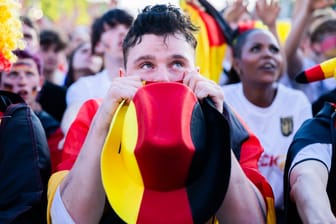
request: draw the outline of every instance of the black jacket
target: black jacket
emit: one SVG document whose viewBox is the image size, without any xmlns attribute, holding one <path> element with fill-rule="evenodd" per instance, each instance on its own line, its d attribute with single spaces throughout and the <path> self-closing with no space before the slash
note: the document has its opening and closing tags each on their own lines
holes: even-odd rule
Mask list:
<svg viewBox="0 0 336 224">
<path fill-rule="evenodd" d="M 33 224 L 46 223 L 46 195 L 44 189 L 47 187 L 43 185 L 42 176 L 47 175 L 50 171 L 50 164 L 49 151 L 45 134 L 40 121 L 36 116 L 29 106 L 22 101 L 17 101 L 17 99 L 11 99 L 11 95 L 0 91 L 0 109 L 3 114 L 1 118 L 0 131 L 0 223 L 4 224 L 11 223 L 19 224 L 24 223 Z"/>
</svg>

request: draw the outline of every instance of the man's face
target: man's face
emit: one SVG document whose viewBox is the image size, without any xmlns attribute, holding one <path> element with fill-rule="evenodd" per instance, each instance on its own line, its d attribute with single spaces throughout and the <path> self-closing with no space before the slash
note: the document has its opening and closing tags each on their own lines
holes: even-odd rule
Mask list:
<svg viewBox="0 0 336 224">
<path fill-rule="evenodd" d="M 123 55 L 122 48 L 122 44 L 125 37 L 129 29 L 127 26 L 119 24 L 112 28 L 105 24 L 104 27 L 105 30 L 100 39 L 101 45 L 103 49 L 103 52 L 109 56 L 113 57 L 117 57 L 122 59 Z"/>
<path fill-rule="evenodd" d="M 19 95 L 25 100 L 27 104 L 31 105 L 35 100 L 39 90 L 42 85 L 42 77 L 39 75 L 37 66 L 33 59 L 18 59 L 16 63 L 14 64 L 9 72 L 3 72 L 2 74 L 0 86 L 2 90 L 10 91 Z"/>
<path fill-rule="evenodd" d="M 320 35 L 319 41 L 316 42 L 312 44 L 313 50 L 318 54 L 323 55 L 323 60 L 325 60 L 330 59 L 336 57 L 336 32 L 329 32 L 331 33 L 327 33 Z"/>
<path fill-rule="evenodd" d="M 52 44 L 54 45 L 46 46 L 40 46 L 40 48 L 39 55 L 42 61 L 43 66 L 43 70 L 47 72 L 48 73 L 52 73 L 56 71 L 61 60 L 62 56 L 63 53 L 64 55 L 64 52 L 56 48 L 56 45 Z"/>
<path fill-rule="evenodd" d="M 32 53 L 33 54 L 37 53 L 39 48 L 38 34 L 37 33 L 34 29 L 24 24 L 22 26 L 23 37 L 26 45 L 26 49 Z"/>
<path fill-rule="evenodd" d="M 181 81 L 186 70 L 194 69 L 195 65 L 194 57 L 195 51 L 185 39 L 182 35 L 170 35 L 166 38 L 152 34 L 147 34 L 142 37 L 142 41 L 133 47 L 129 49 L 126 66 L 126 75 L 138 75 L 144 81 L 162 81 L 166 82 L 177 81 Z"/>
</svg>

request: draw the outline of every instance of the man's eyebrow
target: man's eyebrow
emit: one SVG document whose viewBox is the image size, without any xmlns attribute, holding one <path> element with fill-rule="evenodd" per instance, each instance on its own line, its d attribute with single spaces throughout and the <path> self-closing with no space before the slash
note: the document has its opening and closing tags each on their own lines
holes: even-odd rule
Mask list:
<svg viewBox="0 0 336 224">
<path fill-rule="evenodd" d="M 32 66 L 31 63 L 20 61 L 19 62 L 15 62 L 13 66 L 24 66 L 22 65 Z"/>
<path fill-rule="evenodd" d="M 179 54 L 175 54 L 170 57 L 173 59 L 182 59 L 186 60 L 188 59 L 184 56 Z"/>
<path fill-rule="evenodd" d="M 141 62 L 139 61 L 149 60 L 153 60 L 154 58 L 154 56 L 148 55 L 143 55 L 145 56 L 141 56 L 134 61 L 136 63 Z"/>
</svg>

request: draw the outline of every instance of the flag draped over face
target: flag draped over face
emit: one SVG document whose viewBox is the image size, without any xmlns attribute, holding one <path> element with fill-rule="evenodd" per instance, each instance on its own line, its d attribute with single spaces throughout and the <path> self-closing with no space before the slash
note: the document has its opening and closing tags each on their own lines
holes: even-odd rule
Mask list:
<svg viewBox="0 0 336 224">
<path fill-rule="evenodd" d="M 202 9 L 200 5 L 197 5 L 185 0 L 180 0 L 180 6 L 189 16 L 193 24 L 199 27 L 199 31 L 195 34 L 198 44 L 196 50 L 196 63 L 200 68 L 200 73 L 206 77 L 218 83 L 222 70 L 222 63 L 226 53 L 228 45 L 223 33 L 218 23 L 215 18 Z"/>
</svg>

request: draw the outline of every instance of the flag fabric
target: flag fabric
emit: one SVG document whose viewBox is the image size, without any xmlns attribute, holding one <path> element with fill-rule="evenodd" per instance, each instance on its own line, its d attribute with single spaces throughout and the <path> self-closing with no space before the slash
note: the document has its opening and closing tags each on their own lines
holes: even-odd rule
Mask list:
<svg viewBox="0 0 336 224">
<path fill-rule="evenodd" d="M 336 65 L 336 58 L 332 58 L 312 67 L 301 72 L 295 77 L 295 80 L 300 83 L 306 83 L 318 81 L 328 78 L 335 77 L 336 79 L 336 71 L 335 73 Z"/>
<path fill-rule="evenodd" d="M 188 14 L 193 24 L 199 27 L 199 31 L 195 35 L 198 42 L 198 45 L 196 49 L 196 63 L 200 68 L 200 73 L 206 77 L 218 83 L 220 76 L 222 72 L 222 63 L 225 56 L 225 52 L 229 49 L 221 29 L 219 25 L 213 17 L 206 12 L 201 9 L 200 7 L 185 1 L 186 0 L 181 0 L 180 3 L 181 8 Z"/>
</svg>

